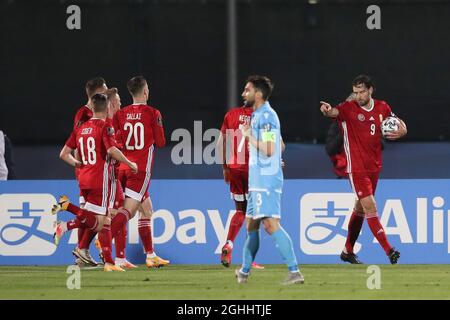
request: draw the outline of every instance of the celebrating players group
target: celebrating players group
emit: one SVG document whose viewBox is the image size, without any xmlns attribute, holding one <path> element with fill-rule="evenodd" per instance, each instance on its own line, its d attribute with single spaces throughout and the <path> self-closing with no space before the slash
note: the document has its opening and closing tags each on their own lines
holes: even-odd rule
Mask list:
<svg viewBox="0 0 450 320">
<path fill-rule="evenodd" d="M 80 207 L 75 206 L 66 196 L 62 196 L 52 210 L 53 214 L 66 210 L 77 216 L 72 221 L 56 223 L 54 238 L 56 245 L 66 231 L 78 228 L 78 246 L 73 251 L 77 264 L 97 266 L 97 262 L 89 255 L 89 245 L 98 233 L 96 244 L 103 260 L 105 271 L 120 271 L 136 267 L 125 258 L 127 223 L 139 211 L 138 231 L 146 254 L 146 265 L 151 268 L 166 265 L 170 262 L 158 257 L 153 249 L 151 227 L 152 204 L 148 192 L 153 165 L 154 149 L 164 147 L 165 139 L 161 113 L 156 109 L 147 105 L 149 90 L 147 82 L 143 77 L 138 76 L 128 80 L 127 87 L 134 104 L 121 108 L 120 97 L 116 88 L 108 89 L 103 78 L 94 78 L 86 83 L 88 102 L 76 114 L 72 133 L 61 151 L 60 158 L 75 168 L 76 175 L 80 189 Z M 235 273 L 239 283 L 246 283 L 252 268 L 264 268 L 254 262 L 259 246 L 259 227 L 262 222 L 266 231 L 273 239 L 289 270 L 285 284 L 303 283 L 304 279 L 298 268 L 290 237 L 280 224 L 283 180 L 281 154 L 284 149 L 278 117 L 268 100 L 273 90 L 273 84 L 269 78 L 261 76 L 252 76 L 247 79 L 242 95 L 244 106 L 232 109 L 226 114 L 222 125 L 218 148 L 222 151 L 224 180 L 230 184 L 230 191 L 236 205 L 236 211 L 231 220 L 226 242 L 222 249 L 221 262 L 225 267 L 230 267 L 234 241 L 247 216 L 247 236 L 243 251 L 243 265 Z M 352 251 L 365 219 L 392 264 L 396 264 L 401 254 L 390 245 L 378 217 L 374 195 L 381 169 L 381 138 L 393 140 L 403 137 L 407 133 L 405 123 L 397 118 L 400 124 L 398 130 L 382 135 L 380 127 L 384 119 L 395 116 L 386 102 L 372 99 L 374 86 L 370 77 L 362 75 L 355 78 L 352 83 L 354 100 L 347 101 L 335 107 L 325 102 L 321 102 L 320 112 L 338 122 L 343 136 L 343 150 L 346 160 L 346 172 L 356 197 L 354 209 L 349 221 L 347 241 L 340 256 L 342 260 L 351 263 L 362 263 Z M 112 259 L 112 239 L 114 239 L 116 258 Z"/>
</svg>

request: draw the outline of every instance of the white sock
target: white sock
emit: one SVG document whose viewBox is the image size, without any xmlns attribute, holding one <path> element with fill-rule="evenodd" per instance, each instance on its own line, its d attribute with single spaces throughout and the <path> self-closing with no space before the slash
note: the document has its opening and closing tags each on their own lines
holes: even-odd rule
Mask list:
<svg viewBox="0 0 450 320">
<path fill-rule="evenodd" d="M 115 261 L 115 263 L 116 265 L 125 263 L 126 259 L 124 258 L 117 258 L 116 256 Z"/>
<path fill-rule="evenodd" d="M 154 252 L 150 254 L 148 253 L 146 254 L 146 258 L 154 258 L 158 255 L 154 254 L 156 253 Z"/>
<path fill-rule="evenodd" d="M 233 248 L 233 242 L 231 240 L 227 240 L 227 244 L 229 245 L 232 250 Z"/>
</svg>

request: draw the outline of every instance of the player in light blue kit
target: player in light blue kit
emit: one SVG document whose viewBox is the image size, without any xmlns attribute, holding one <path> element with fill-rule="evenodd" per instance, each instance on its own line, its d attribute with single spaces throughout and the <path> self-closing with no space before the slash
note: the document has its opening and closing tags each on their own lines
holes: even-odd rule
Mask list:
<svg viewBox="0 0 450 320">
<path fill-rule="evenodd" d="M 247 282 L 251 267 L 259 247 L 259 229 L 261 221 L 266 231 L 275 240 L 275 245 L 288 267 L 289 275 L 283 283 L 288 284 L 304 283 L 304 277 L 299 271 L 291 239 L 284 229 L 280 226 L 281 210 L 280 206 L 283 183 L 282 160 L 281 161 L 282 143 L 279 118 L 269 104 L 268 99 L 273 89 L 273 84 L 269 78 L 261 76 L 249 76 L 242 95 L 245 105 L 253 107 L 253 111 L 250 125 L 241 129 L 250 146 L 249 165 L 249 194 L 247 212 L 247 236 L 243 251 L 243 263 L 241 268 L 235 272 L 239 284 Z"/>
</svg>

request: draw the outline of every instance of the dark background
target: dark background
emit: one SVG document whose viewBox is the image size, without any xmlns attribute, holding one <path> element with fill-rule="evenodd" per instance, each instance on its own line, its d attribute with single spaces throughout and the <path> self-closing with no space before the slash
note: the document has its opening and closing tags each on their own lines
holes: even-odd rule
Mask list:
<svg viewBox="0 0 450 320">
<path fill-rule="evenodd" d="M 70 132 L 73 118 L 78 108 L 85 103 L 84 85 L 87 79 L 99 75 L 105 77 L 109 86 L 118 86 L 124 104 L 131 102 L 125 87 L 126 80 L 140 73 L 148 78 L 151 86 L 151 104 L 162 110 L 167 135 L 177 128 L 193 129 L 193 120 L 202 120 L 204 128 L 219 127 L 227 108 L 226 0 L 108 1 L 10 1 L 0 0 L 1 67 L 0 74 L 0 126 L 16 144 L 62 144 Z M 396 114 L 407 122 L 409 131 L 406 141 L 440 141 L 449 139 L 450 69 L 450 4 L 446 1 L 379 1 L 382 13 L 382 29 L 370 31 L 366 27 L 368 3 L 349 1 L 329 1 L 311 5 L 306 1 L 269 0 L 265 1 L 238 1 L 238 94 L 247 75 L 254 73 L 269 75 L 276 84 L 271 103 L 278 112 L 282 125 L 284 139 L 289 142 L 323 142 L 329 122 L 318 111 L 318 100 L 325 99 L 334 104 L 345 98 L 351 90 L 351 79 L 359 73 L 368 73 L 375 78 L 377 89 L 375 97 L 388 101 Z M 66 29 L 67 6 L 77 3 L 81 9 L 82 30 Z"/>
</svg>

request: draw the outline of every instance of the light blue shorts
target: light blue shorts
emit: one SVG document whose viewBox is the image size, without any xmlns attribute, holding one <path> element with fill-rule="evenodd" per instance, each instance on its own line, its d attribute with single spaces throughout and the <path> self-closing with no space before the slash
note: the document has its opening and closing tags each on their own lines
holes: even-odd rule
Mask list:
<svg viewBox="0 0 450 320">
<path fill-rule="evenodd" d="M 250 218 L 257 219 L 268 217 L 277 218 L 281 218 L 281 193 L 271 190 L 260 190 L 254 191 L 250 190 L 247 202 L 247 209 L 246 216 Z"/>
</svg>

